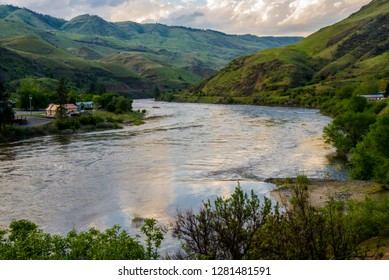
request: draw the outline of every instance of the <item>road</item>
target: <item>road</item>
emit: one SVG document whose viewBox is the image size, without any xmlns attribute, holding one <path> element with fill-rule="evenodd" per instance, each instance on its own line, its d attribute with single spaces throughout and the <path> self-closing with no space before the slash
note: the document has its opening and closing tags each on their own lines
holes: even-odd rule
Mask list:
<svg viewBox="0 0 389 280">
<path fill-rule="evenodd" d="M 28 116 L 26 117 L 27 121 L 27 124 L 22 126 L 23 127 L 32 127 L 45 125 L 49 124 L 53 121 L 52 119 L 36 117 L 32 116 Z"/>
<path fill-rule="evenodd" d="M 15 117 L 22 117 L 27 119 L 27 123 L 26 125 L 22 125 L 22 127 L 33 127 L 45 125 L 50 124 L 53 120 L 53 119 L 42 117 L 32 116 L 28 115 L 31 113 L 28 111 L 16 111 L 16 113 Z M 32 114 L 42 113 L 43 116 L 44 112 L 40 111 L 33 111 Z"/>
</svg>

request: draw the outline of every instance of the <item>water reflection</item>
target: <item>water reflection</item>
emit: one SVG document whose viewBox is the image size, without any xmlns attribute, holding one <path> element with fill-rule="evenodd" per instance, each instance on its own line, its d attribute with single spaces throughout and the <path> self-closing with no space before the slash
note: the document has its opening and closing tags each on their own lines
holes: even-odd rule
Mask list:
<svg viewBox="0 0 389 280">
<path fill-rule="evenodd" d="M 132 231 L 132 218 L 137 217 L 151 217 L 168 224 L 178 209 L 198 208 L 202 202 L 220 195 L 227 197 L 231 194 L 239 181 L 244 189 L 253 189 L 261 196 L 268 195 L 272 186 L 261 181 L 270 177 L 293 177 L 300 173 L 313 177 L 344 176 L 344 172 L 325 157 L 333 151 L 321 138 L 322 129 L 331 119 L 318 114 L 316 110 L 197 104 L 158 103 L 158 108 L 153 108 L 156 104 L 148 99 L 134 102 L 135 109 L 148 109 L 148 119 L 144 125 L 127 127 L 122 130 L 98 132 L 79 135 L 51 136 L 0 146 L 0 196 L 2 200 L 0 207 L 0 226 L 6 227 L 12 219 L 31 219 L 48 231 L 62 234 L 72 229 L 84 230 L 91 226 L 105 228 L 118 224 Z M 168 242 L 165 247 L 174 246 Z"/>
</svg>

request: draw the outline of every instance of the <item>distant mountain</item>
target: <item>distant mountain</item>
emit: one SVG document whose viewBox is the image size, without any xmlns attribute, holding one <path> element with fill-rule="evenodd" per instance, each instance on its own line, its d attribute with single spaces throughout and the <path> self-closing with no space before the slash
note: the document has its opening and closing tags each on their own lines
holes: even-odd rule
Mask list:
<svg viewBox="0 0 389 280">
<path fill-rule="evenodd" d="M 27 24 L 33 27 L 44 29 L 48 29 L 52 28 L 57 29 L 64 25 L 66 21 L 62 19 L 55 18 L 50 16 L 37 13 L 25 8 L 20 8 L 8 5 L 0 5 L 0 19 L 2 19 L 10 21 L 14 21 Z"/>
<path fill-rule="evenodd" d="M 331 97 L 339 87 L 357 88 L 363 81 L 375 80 L 380 86 L 381 90 L 384 90 L 389 80 L 389 2 L 384 0 L 374 0 L 346 19 L 336 24 L 322 29 L 308 37 L 294 44 L 281 48 L 264 50 L 253 55 L 243 56 L 234 60 L 226 66 L 216 75 L 194 86 L 190 89 L 177 96 L 178 100 L 198 102 L 232 102 L 273 105 L 294 105 L 315 107 L 323 101 Z"/>
<path fill-rule="evenodd" d="M 87 35 L 92 35 L 107 36 L 114 37 L 122 39 L 130 39 L 130 37 L 116 25 L 113 23 L 108 22 L 101 18 L 97 16 L 91 15 L 81 15 L 74 18 L 62 25 L 61 30 L 72 33 Z"/>
<path fill-rule="evenodd" d="M 10 81 L 21 79 L 27 76 L 57 78 L 64 76 L 78 89 L 89 88 L 91 83 L 97 83 L 108 90 L 138 96 L 150 96 L 156 86 L 165 91 L 173 91 L 185 88 L 214 74 L 234 58 L 243 55 L 251 54 L 263 49 L 279 47 L 299 41 L 302 37 L 258 37 L 251 35 L 228 35 L 220 32 L 154 24 L 140 24 L 132 22 L 111 23 L 95 15 L 81 15 L 68 21 L 37 13 L 28 9 L 5 5 L 0 5 L 0 45 L 2 53 L 0 69 L 0 78 Z M 16 70 L 12 68 L 15 64 L 13 60 L 24 61 L 23 65 L 18 65 Z"/>
</svg>

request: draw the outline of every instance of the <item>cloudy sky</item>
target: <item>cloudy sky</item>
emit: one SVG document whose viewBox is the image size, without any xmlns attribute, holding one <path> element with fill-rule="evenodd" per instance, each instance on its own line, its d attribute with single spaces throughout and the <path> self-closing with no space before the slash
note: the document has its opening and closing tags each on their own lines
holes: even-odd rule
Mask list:
<svg viewBox="0 0 389 280">
<path fill-rule="evenodd" d="M 161 23 L 169 25 L 177 25 L 197 28 L 212 29 L 232 34 L 278 35 L 301 35 L 305 36 L 316 31 L 322 27 L 329 25 L 347 17 L 352 13 L 357 11 L 372 0 L 4 0 L 0 0 L 0 4 L 10 4 L 31 9 L 37 12 L 67 19 L 86 13 L 100 16 L 109 21 L 135 21 L 141 23 Z"/>
</svg>

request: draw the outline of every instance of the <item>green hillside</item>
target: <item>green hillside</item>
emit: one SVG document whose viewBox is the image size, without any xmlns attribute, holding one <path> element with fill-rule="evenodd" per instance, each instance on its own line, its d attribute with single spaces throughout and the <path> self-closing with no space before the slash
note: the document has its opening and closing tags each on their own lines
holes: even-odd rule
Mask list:
<svg viewBox="0 0 389 280">
<path fill-rule="evenodd" d="M 36 75 L 40 75 L 40 70 L 38 65 L 33 61 L 25 58 L 7 49 L 0 46 L 0 80 L 10 81 L 18 79 L 19 77 Z"/>
<path fill-rule="evenodd" d="M 299 41 L 301 37 L 258 37 L 250 35 L 239 36 L 226 34 L 209 30 L 202 30 L 180 27 L 172 27 L 159 24 L 140 24 L 132 22 L 111 23 L 95 15 L 80 15 L 68 21 L 37 13 L 33 11 L 8 5 L 0 5 L 0 45 L 3 53 L 1 69 L 1 79 L 12 83 L 27 76 L 39 78 L 47 77 L 57 79 L 64 76 L 80 91 L 90 88 L 90 83 L 97 83 L 108 90 L 135 96 L 151 96 L 156 86 L 165 91 L 175 91 L 183 89 L 213 75 L 230 61 L 239 56 L 255 53 L 259 50 L 283 46 Z M 10 68 L 14 65 L 13 59 L 28 61 L 25 65 L 19 66 L 17 72 Z"/>
<path fill-rule="evenodd" d="M 334 25 L 324 28 L 299 42 L 282 48 L 266 50 L 252 55 L 240 57 L 234 60 L 221 70 L 218 74 L 180 94 L 176 99 L 197 102 L 233 102 L 272 105 L 292 105 L 312 107 L 317 107 L 330 98 L 342 87 L 347 87 L 352 91 L 356 90 L 362 83 L 375 82 L 379 86 L 379 90 L 384 90 L 389 80 L 389 64 L 387 63 L 389 55 L 389 1 L 375 0 L 348 18 Z"/>
</svg>

